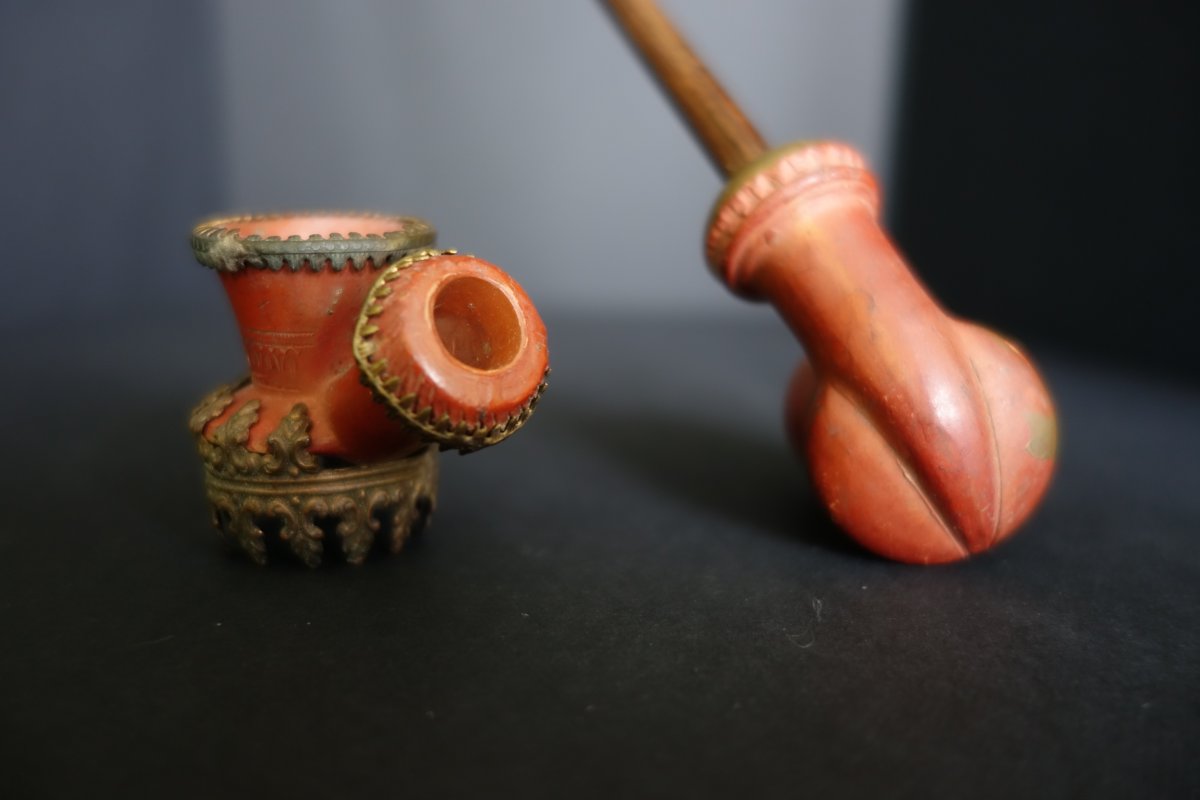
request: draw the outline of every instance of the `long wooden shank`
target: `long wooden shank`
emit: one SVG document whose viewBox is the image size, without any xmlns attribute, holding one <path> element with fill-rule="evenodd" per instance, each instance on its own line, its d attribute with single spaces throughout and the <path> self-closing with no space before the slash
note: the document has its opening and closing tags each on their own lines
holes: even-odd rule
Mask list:
<svg viewBox="0 0 1200 800">
<path fill-rule="evenodd" d="M 607 6 L 682 114 L 718 169 L 727 177 L 761 156 L 767 149 L 765 142 L 754 127 L 703 64 L 653 0 L 605 0 Z"/>
</svg>

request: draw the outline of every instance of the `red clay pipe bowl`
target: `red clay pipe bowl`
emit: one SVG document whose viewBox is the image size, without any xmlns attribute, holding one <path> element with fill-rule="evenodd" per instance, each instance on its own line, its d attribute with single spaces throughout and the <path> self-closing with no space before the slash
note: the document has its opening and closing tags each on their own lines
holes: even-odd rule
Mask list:
<svg viewBox="0 0 1200 800">
<path fill-rule="evenodd" d="M 1009 536 L 1034 510 L 1048 486 L 1055 463 L 1057 427 L 1051 397 L 1024 353 L 996 333 L 946 315 L 919 283 L 878 224 L 878 189 L 861 156 L 846 145 L 820 142 L 783 148 L 734 178 L 715 210 L 707 241 L 710 264 L 736 294 L 771 302 L 803 343 L 809 360 L 797 373 L 788 394 L 787 415 L 792 444 L 807 458 L 811 479 L 834 520 L 865 547 L 887 558 L 910 563 L 947 563 L 986 550 Z"/>
<path fill-rule="evenodd" d="M 363 307 L 354 332 L 353 350 L 363 381 L 405 426 L 444 448 L 468 452 L 498 443 L 519 429 L 531 415 L 545 386 L 548 364 L 546 329 L 531 301 L 514 280 L 489 262 L 450 251 L 421 251 L 390 265 L 376 282 Z"/>
<path fill-rule="evenodd" d="M 541 319 L 521 288 L 499 268 L 473 257 L 429 249 L 436 232 L 422 219 L 368 214 L 317 213 L 228 218 L 204 222 L 193 231 L 192 244 L 199 261 L 218 270 L 240 330 L 250 370 L 250 381 L 238 389 L 230 407 L 204 427 L 206 438 L 249 401 L 259 401 L 259 413 L 245 446 L 253 452 L 268 452 L 267 436 L 296 403 L 305 403 L 311 420 L 309 451 L 353 465 L 416 453 L 431 442 L 466 451 L 498 442 L 521 426 L 543 390 L 547 364 L 546 333 Z M 377 350 L 386 354 L 387 373 L 367 358 Z M 393 389 L 416 385 L 415 397 L 408 401 Z M 492 352 L 491 361 L 483 361 L 471 348 Z M 475 311 L 478 302 L 490 303 L 487 314 Z"/>
</svg>

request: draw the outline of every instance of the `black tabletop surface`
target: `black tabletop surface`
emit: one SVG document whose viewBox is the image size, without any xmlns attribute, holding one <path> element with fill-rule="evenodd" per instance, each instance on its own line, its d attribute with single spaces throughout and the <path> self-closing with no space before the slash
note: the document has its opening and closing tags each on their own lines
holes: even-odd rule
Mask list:
<svg viewBox="0 0 1200 800">
<path fill-rule="evenodd" d="M 400 556 L 352 568 L 259 567 L 224 553 L 210 527 L 185 417 L 195 399 L 239 371 L 240 357 L 230 320 L 141 321 L 34 334 L 18 345 L 4 393 L 6 514 L 0 544 L 0 796 L 462 796 L 590 797 L 609 796 L 1195 796 L 1200 790 L 1196 742 L 1200 732 L 1200 390 L 1039 354 L 1062 411 L 1064 433 L 1060 471 L 1044 506 L 1021 534 L 994 552 L 947 568 L 916 568 L 884 562 L 851 545 L 824 519 L 780 433 L 782 388 L 800 351 L 765 309 L 761 323 L 696 319 L 551 320 L 552 386 L 528 427 L 498 448 L 466 457 L 443 455 L 440 507 L 430 528 Z"/>
</svg>

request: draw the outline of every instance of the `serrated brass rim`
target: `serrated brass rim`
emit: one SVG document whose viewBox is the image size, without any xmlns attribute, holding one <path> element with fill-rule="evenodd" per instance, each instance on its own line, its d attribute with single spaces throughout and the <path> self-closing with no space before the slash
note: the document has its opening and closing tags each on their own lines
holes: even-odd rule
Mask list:
<svg viewBox="0 0 1200 800">
<path fill-rule="evenodd" d="M 427 221 L 418 217 L 343 210 L 319 210 L 240 215 L 225 215 L 202 221 L 193 228 L 190 241 L 194 255 L 201 264 L 223 272 L 235 272 L 245 269 L 265 269 L 276 271 L 286 268 L 296 272 L 304 269 L 341 271 L 348 264 L 354 269 L 369 267 L 380 269 L 393 262 L 405 252 L 432 245 L 436 240 L 436 229 Z M 275 220 L 300 216 L 325 216 L 356 217 L 372 220 L 396 220 L 403 228 L 379 234 L 362 234 L 352 231 L 342 234 L 299 236 L 241 236 L 235 232 L 240 224 Z"/>
<path fill-rule="evenodd" d="M 400 376 L 389 370 L 387 359 L 376 359 L 373 337 L 380 330 L 373 320 L 383 312 L 382 302 L 391 292 L 389 285 L 404 270 L 422 261 L 441 256 L 459 254 L 456 250 L 421 249 L 407 254 L 388 266 L 376 280 L 357 319 L 353 337 L 353 354 L 360 370 L 361 379 L 395 416 L 414 428 L 425 438 L 436 443 L 443 449 L 454 449 L 466 453 L 496 444 L 513 434 L 527 422 L 545 389 L 548 370 L 532 396 L 520 410 L 501 423 L 486 427 L 463 420 L 455 424 L 448 414 L 434 419 L 432 406 L 421 406 L 416 393 L 398 394 L 393 390 L 402 383 Z"/>
</svg>

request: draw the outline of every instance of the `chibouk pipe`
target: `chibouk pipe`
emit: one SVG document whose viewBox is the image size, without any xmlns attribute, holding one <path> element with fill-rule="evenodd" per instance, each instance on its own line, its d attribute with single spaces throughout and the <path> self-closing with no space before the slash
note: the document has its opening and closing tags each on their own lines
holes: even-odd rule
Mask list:
<svg viewBox="0 0 1200 800">
<path fill-rule="evenodd" d="M 1019 349 L 989 330 L 948 316 L 920 285 L 878 224 L 878 188 L 862 157 L 849 146 L 831 142 L 805 142 L 768 153 L 757 132 L 651 0 L 608 0 L 609 7 L 676 103 L 720 170 L 733 177 L 712 213 L 707 240 L 707 257 L 715 272 L 736 294 L 772 303 L 803 343 L 808 359 L 794 375 L 787 401 L 788 428 L 795 447 L 807 458 L 813 482 L 835 521 L 866 547 L 891 559 L 917 563 L 949 562 L 985 550 L 1011 535 L 1035 508 L 1049 485 L 1056 454 L 1056 420 L 1051 398 L 1037 372 Z"/>
<path fill-rule="evenodd" d="M 1029 516 L 1048 486 L 1055 457 L 1056 423 L 1050 396 L 1028 359 L 1014 346 L 989 330 L 948 316 L 918 283 L 877 223 L 878 191 L 870 173 L 856 151 L 837 143 L 813 143 L 775 152 L 733 183 L 716 210 L 708 238 L 708 260 L 731 289 L 747 297 L 770 300 L 804 344 L 808 359 L 793 378 L 787 401 L 788 428 L 795 447 L 807 457 L 813 482 L 834 519 L 869 549 L 895 560 L 923 563 L 952 561 L 987 549 L 1012 533 Z"/>
<path fill-rule="evenodd" d="M 431 508 L 436 490 L 436 448 L 469 452 L 501 442 L 525 424 L 544 389 L 548 365 L 545 326 L 518 283 L 494 265 L 473 256 L 433 248 L 435 230 L 420 218 L 324 213 L 239 217 L 207 221 L 194 229 L 191 242 L 198 261 L 219 271 L 243 340 L 250 372 L 239 385 L 217 389 L 193 412 L 191 427 L 206 465 L 206 487 L 217 527 L 230 542 L 263 563 L 273 542 L 313 567 L 332 553 L 358 564 L 380 543 L 398 551 L 413 528 Z"/>
</svg>

